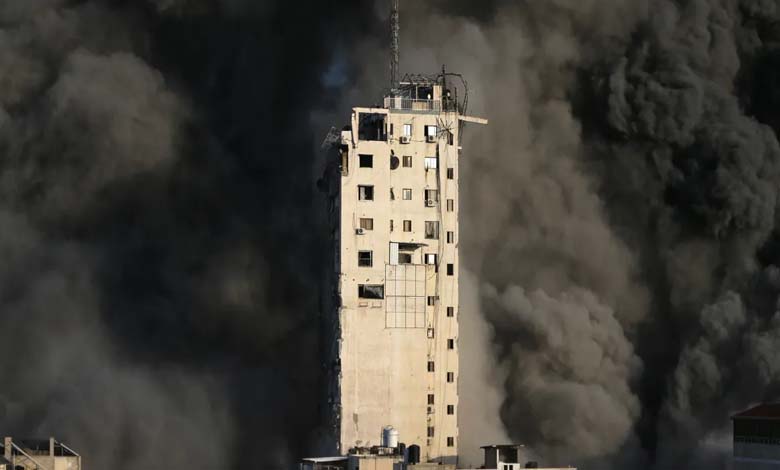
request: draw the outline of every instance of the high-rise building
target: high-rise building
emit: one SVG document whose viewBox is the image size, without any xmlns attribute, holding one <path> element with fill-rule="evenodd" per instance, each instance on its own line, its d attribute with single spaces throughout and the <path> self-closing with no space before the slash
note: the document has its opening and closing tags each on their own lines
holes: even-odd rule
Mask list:
<svg viewBox="0 0 780 470">
<path fill-rule="evenodd" d="M 385 99 L 382 107 L 357 107 L 352 110 L 351 124 L 333 136 L 339 151 L 330 173 L 331 210 L 335 259 L 333 333 L 337 340 L 331 353 L 331 378 L 330 401 L 338 452 L 347 452 L 351 448 L 379 445 L 383 429 L 391 425 L 405 445 L 420 445 L 423 461 L 456 462 L 458 446 L 458 351 L 459 216 L 460 140 L 464 122 L 487 124 L 486 120 L 464 116 L 465 82 L 456 83 L 457 75 L 443 73 L 430 77 L 404 77 Z"/>
</svg>

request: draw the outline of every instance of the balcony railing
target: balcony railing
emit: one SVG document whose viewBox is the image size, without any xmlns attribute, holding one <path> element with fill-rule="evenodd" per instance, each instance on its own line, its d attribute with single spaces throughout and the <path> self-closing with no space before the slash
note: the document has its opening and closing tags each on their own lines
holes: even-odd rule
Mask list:
<svg viewBox="0 0 780 470">
<path fill-rule="evenodd" d="M 385 97 L 384 102 L 384 108 L 389 109 L 420 111 L 437 112 L 441 111 L 441 100 L 414 99 L 401 97 Z"/>
</svg>

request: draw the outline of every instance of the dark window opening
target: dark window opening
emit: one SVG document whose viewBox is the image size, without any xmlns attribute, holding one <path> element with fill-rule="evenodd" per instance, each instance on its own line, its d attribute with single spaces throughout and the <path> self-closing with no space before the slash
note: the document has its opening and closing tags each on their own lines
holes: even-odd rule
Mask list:
<svg viewBox="0 0 780 470">
<path fill-rule="evenodd" d="M 371 231 L 373 230 L 373 219 L 369 218 L 361 218 L 360 221 L 360 228 L 364 230 Z"/>
<path fill-rule="evenodd" d="M 403 223 L 403 231 L 406 232 L 411 232 L 412 230 L 412 221 L 410 220 L 404 220 Z"/>
<path fill-rule="evenodd" d="M 358 188 L 359 196 L 359 200 L 367 200 L 371 201 L 374 200 L 374 186 L 368 186 L 360 185 Z"/>
<path fill-rule="evenodd" d="M 435 403 L 435 401 L 434 394 L 428 394 L 427 397 L 427 404 L 430 405 L 434 405 Z"/>
<path fill-rule="evenodd" d="M 452 168 L 448 168 L 447 171 L 447 179 L 451 179 L 450 180 L 454 179 L 454 169 Z"/>
<path fill-rule="evenodd" d="M 455 413 L 455 406 L 453 405 L 447 405 L 447 414 L 450 415 L 454 415 Z"/>
<path fill-rule="evenodd" d="M 403 156 L 403 167 L 407 168 L 411 168 L 412 166 L 412 156 Z"/>
<path fill-rule="evenodd" d="M 373 251 L 359 251 L 358 256 L 358 263 L 359 267 L 373 267 Z"/>
<path fill-rule="evenodd" d="M 447 372 L 447 382 L 450 383 L 454 383 L 454 373 L 452 372 Z"/>
<path fill-rule="evenodd" d="M 434 427 L 431 426 L 427 428 L 427 435 L 429 438 L 433 438 L 434 436 Z"/>
<path fill-rule="evenodd" d="M 368 155 L 360 154 L 359 157 L 359 166 L 362 168 L 372 168 L 373 166 L 373 155 Z"/>
<path fill-rule="evenodd" d="M 368 299 L 384 299 L 384 285 L 368 285 L 360 284 L 358 291 L 359 298 Z"/>
<path fill-rule="evenodd" d="M 438 299 L 434 296 L 428 296 L 427 299 L 427 305 L 430 306 L 435 306 L 436 304 L 436 299 Z"/>
<path fill-rule="evenodd" d="M 435 366 L 433 361 L 428 361 L 427 366 L 428 373 L 429 372 L 434 372 L 435 370 Z"/>
<path fill-rule="evenodd" d="M 412 264 L 412 253 L 405 253 L 399 252 L 399 259 L 398 263 L 401 264 Z"/>
<path fill-rule="evenodd" d="M 425 239 L 439 239 L 439 223 L 435 221 L 425 221 Z"/>
<path fill-rule="evenodd" d="M 447 447 L 454 447 L 454 437 L 447 437 Z"/>
<path fill-rule="evenodd" d="M 358 134 L 359 140 L 372 141 L 387 141 L 385 120 L 386 118 L 385 114 L 373 113 L 359 113 L 359 125 Z"/>
<path fill-rule="evenodd" d="M 455 346 L 455 340 L 453 339 L 448 339 L 447 341 L 447 345 L 449 350 L 454 350 Z"/>
<path fill-rule="evenodd" d="M 454 242 L 454 232 L 450 231 L 448 231 L 447 234 L 447 243 L 449 244 L 453 244 Z"/>
<path fill-rule="evenodd" d="M 454 274 L 454 264 L 453 264 L 449 263 L 451 264 L 447 264 L 447 275 L 449 276 L 453 276 Z"/>
<path fill-rule="evenodd" d="M 454 307 L 447 307 L 447 317 L 454 317 Z"/>
</svg>

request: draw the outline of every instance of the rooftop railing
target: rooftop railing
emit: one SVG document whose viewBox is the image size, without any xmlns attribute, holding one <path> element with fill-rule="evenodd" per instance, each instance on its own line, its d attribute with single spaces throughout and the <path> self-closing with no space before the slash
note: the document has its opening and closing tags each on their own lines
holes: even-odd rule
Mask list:
<svg viewBox="0 0 780 470">
<path fill-rule="evenodd" d="M 437 112 L 441 111 L 441 100 L 414 99 L 401 97 L 385 97 L 384 102 L 384 108 L 389 109 L 419 111 Z"/>
</svg>

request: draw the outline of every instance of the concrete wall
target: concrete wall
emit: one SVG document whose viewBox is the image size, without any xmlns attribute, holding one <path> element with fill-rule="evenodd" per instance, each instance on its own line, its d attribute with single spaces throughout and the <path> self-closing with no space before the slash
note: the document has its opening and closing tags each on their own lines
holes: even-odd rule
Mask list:
<svg viewBox="0 0 780 470">
<path fill-rule="evenodd" d="M 392 424 L 399 432 L 399 442 L 420 445 L 422 459 L 440 459 L 454 462 L 457 451 L 457 414 L 447 415 L 447 405 L 458 406 L 457 386 L 458 368 L 458 204 L 458 119 L 456 113 L 440 114 L 389 111 L 387 117 L 395 132 L 390 142 L 357 141 L 358 113 L 370 110 L 355 108 L 352 122 L 353 140 L 350 144 L 348 172 L 341 180 L 341 221 L 339 253 L 341 309 L 338 316 L 341 328 L 340 427 L 340 451 L 346 451 L 355 445 L 379 445 L 382 427 Z M 438 296 L 435 306 L 422 305 L 424 314 L 400 317 L 395 303 L 387 307 L 395 288 L 388 285 L 387 275 L 397 276 L 397 269 L 424 273 L 424 297 Z M 391 242 L 426 244 L 418 251 L 415 263 L 422 263 L 422 254 L 438 254 L 438 275 L 434 266 L 389 268 Z M 385 284 L 385 300 L 358 299 L 358 284 Z M 451 128 L 454 135 L 453 146 L 444 135 L 434 143 L 425 142 L 425 125 Z M 361 249 L 373 251 L 373 268 L 358 267 L 358 253 Z M 439 221 L 439 240 L 425 239 L 425 221 Z M 374 201 L 358 201 L 358 185 L 374 185 Z M 424 189 L 438 189 L 440 203 L 435 207 L 425 207 Z M 361 235 L 356 234 L 360 218 L 373 218 L 374 230 Z M 413 126 L 412 143 L 400 144 L 399 138 L 408 122 Z M 373 154 L 373 168 L 359 168 L 359 154 Z M 438 169 L 425 171 L 424 159 L 438 154 Z M 399 159 L 399 168 L 390 170 L 391 149 Z M 403 168 L 403 156 L 412 156 L 412 168 Z M 403 232 L 403 220 L 412 220 L 412 232 Z M 412 189 L 412 200 L 403 200 L 404 188 Z M 453 244 L 446 242 L 447 231 L 455 232 Z M 454 212 L 447 212 L 447 199 L 454 200 Z M 454 264 L 454 276 L 447 276 L 447 263 Z M 428 394 L 434 394 L 435 404 L 428 410 Z M 435 372 L 427 372 L 428 361 L 435 362 Z M 454 170 L 454 180 L 447 179 L 447 168 Z M 455 317 L 447 317 L 447 306 L 454 309 Z M 446 379 L 449 371 L 456 380 L 449 384 Z M 434 437 L 428 438 L 428 427 L 434 427 Z M 455 349 L 448 349 L 448 339 L 454 340 Z M 454 438 L 453 446 L 447 447 L 447 437 Z M 389 198 L 392 187 L 395 199 Z"/>
</svg>

